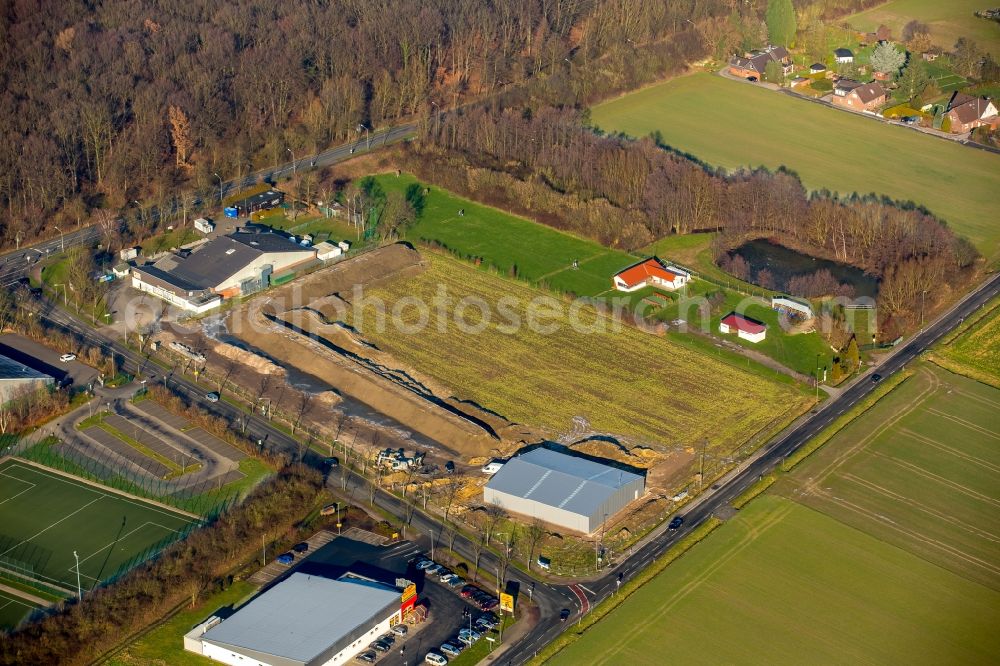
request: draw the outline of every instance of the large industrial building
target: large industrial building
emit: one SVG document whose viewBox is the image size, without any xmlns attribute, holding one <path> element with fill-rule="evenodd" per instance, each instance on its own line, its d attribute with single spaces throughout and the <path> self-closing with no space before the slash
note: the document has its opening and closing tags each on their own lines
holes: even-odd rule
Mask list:
<svg viewBox="0 0 1000 666">
<path fill-rule="evenodd" d="M 181 254 L 170 254 L 151 265 L 137 266 L 132 271 L 132 287 L 152 294 L 188 311 L 199 313 L 219 306 L 222 299 L 255 292 L 267 287 L 272 282 L 272 276 L 291 271 L 315 260 L 316 250 L 298 244 L 285 235 L 263 231 L 240 231 L 215 238 Z"/>
<path fill-rule="evenodd" d="M 547 523 L 582 533 L 592 533 L 629 504 L 644 494 L 644 476 L 589 460 L 543 448 L 538 448 L 510 459 L 490 480 L 484 488 L 484 502 L 500 506 L 512 513 L 539 519 Z"/>
<path fill-rule="evenodd" d="M 52 385 L 55 381 L 53 377 L 35 370 L 19 362 L 4 356 L 0 356 L 0 406 L 16 398 L 42 389 Z"/>
<path fill-rule="evenodd" d="M 225 619 L 214 616 L 184 636 L 185 649 L 232 666 L 337 666 L 348 662 L 402 619 L 403 600 L 407 595 L 394 588 L 354 574 L 348 574 L 336 579 L 296 572 L 249 602 Z"/>
</svg>

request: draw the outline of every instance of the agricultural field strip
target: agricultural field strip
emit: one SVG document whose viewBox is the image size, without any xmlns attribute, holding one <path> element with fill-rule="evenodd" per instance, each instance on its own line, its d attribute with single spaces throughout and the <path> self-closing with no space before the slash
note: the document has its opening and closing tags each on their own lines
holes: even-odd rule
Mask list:
<svg viewBox="0 0 1000 666">
<path fill-rule="evenodd" d="M 808 190 L 829 189 L 843 194 L 876 192 L 903 201 L 912 200 L 944 219 L 957 232 L 970 238 L 989 261 L 998 259 L 998 227 L 988 222 L 995 217 L 992 196 L 1000 179 L 996 155 L 893 126 L 790 96 L 750 86 L 708 73 L 697 73 L 645 88 L 592 107 L 593 125 L 608 131 L 620 131 L 637 138 L 659 129 L 665 142 L 708 163 L 731 170 L 762 165 L 773 170 L 783 166 L 799 174 Z M 892 168 L 878 170 L 879 154 L 893 154 Z M 839 160 L 831 157 L 831 147 L 837 144 L 839 153 L 855 155 L 857 160 Z M 730 123 L 731 117 L 741 117 L 756 128 L 754 133 L 744 133 L 742 123 Z"/>
<path fill-rule="evenodd" d="M 594 656 L 593 664 L 616 663 L 620 656 L 619 647 L 623 644 L 628 644 L 654 624 L 662 621 L 662 616 L 695 591 L 718 571 L 744 551 L 771 528 L 779 523 L 792 509 L 794 505 L 790 503 L 787 507 L 775 513 L 762 523 L 750 526 L 740 541 L 723 556 L 716 560 L 665 600 L 658 613 L 649 613 L 645 619 L 635 621 L 621 637 L 619 643 L 609 645 L 607 649 Z"/>
<path fill-rule="evenodd" d="M 959 526 L 963 529 L 975 535 L 994 542 L 1000 542 L 1000 537 L 976 526 L 969 524 L 954 516 L 937 510 L 867 479 L 858 476 L 852 473 L 845 473 L 843 478 L 876 493 L 898 502 L 912 506 L 936 519 L 946 520 L 951 524 Z"/>
<path fill-rule="evenodd" d="M 362 331 L 364 335 L 404 363 L 430 374 L 459 394 L 516 420 L 561 430 L 585 406 L 596 431 L 628 433 L 644 440 L 674 444 L 710 434 L 702 417 L 723 392 L 698 384 L 683 384 L 685 390 L 677 391 L 677 385 L 686 375 L 687 363 L 716 369 L 718 380 L 731 388 L 730 398 L 734 413 L 729 433 L 711 432 L 712 441 L 743 441 L 740 434 L 766 427 L 771 413 L 758 407 L 779 394 L 787 403 L 790 393 L 745 371 L 626 326 L 615 334 L 609 332 L 577 334 L 564 322 L 561 335 L 547 335 L 524 328 L 512 337 L 494 322 L 470 344 L 459 345 L 466 351 L 477 351 L 485 364 L 456 364 L 441 356 L 445 350 L 457 350 L 456 343 L 471 339 L 458 333 L 454 322 L 447 321 L 443 332 L 432 322 L 423 336 L 411 336 L 404 341 L 377 330 Z M 431 253 L 429 270 L 414 280 L 378 286 L 372 293 L 390 304 L 405 295 L 432 298 L 434 288 L 443 284 L 449 292 L 495 300 L 498 293 L 518 298 L 524 307 L 540 290 L 479 271 L 449 256 Z M 539 372 L 532 374 L 536 387 L 526 387 L 503 377 L 517 377 L 521 383 L 530 379 L 522 374 L 525 357 L 537 359 Z M 579 385 L 573 386 L 566 382 L 566 358 L 573 358 Z M 625 357 L 637 367 L 652 367 L 656 371 L 637 375 L 619 366 Z M 673 390 L 661 400 L 657 395 L 663 376 L 671 379 Z M 644 406 L 670 403 L 669 412 L 658 415 Z M 586 309 L 584 316 L 603 320 L 604 316 Z M 547 396 L 544 409 L 535 401 L 542 395 Z M 548 355 L 539 354 L 540 344 L 551 349 Z M 614 400 L 615 410 L 599 408 Z M 485 377 L 481 368 L 493 367 Z"/>
<path fill-rule="evenodd" d="M 836 496 L 821 488 L 828 478 L 855 456 L 860 454 L 883 459 L 908 471 L 950 488 L 975 500 L 1000 506 L 1000 502 L 951 481 L 913 464 L 885 454 L 869 450 L 869 444 L 900 422 L 928 400 L 941 386 L 940 380 L 932 373 L 924 371 L 930 382 L 907 407 L 898 411 L 894 417 L 886 421 L 866 436 L 861 438 L 854 446 L 848 448 L 811 479 L 803 491 L 838 505 L 878 524 L 992 573 L 1000 573 L 1000 567 L 956 548 L 950 544 L 930 537 L 916 530 L 903 527 L 885 516 L 866 507 Z M 871 481 L 860 482 L 860 476 L 844 473 L 841 478 L 881 493 L 890 492 Z M 989 541 L 997 541 L 996 535 L 973 528 L 973 533 L 979 533 Z M 901 498 L 900 502 L 908 506 L 923 507 L 913 498 Z"/>
<path fill-rule="evenodd" d="M 898 532 L 906 537 L 935 548 L 972 565 L 977 566 L 995 574 L 1000 573 L 1000 567 L 958 549 L 948 543 L 927 536 L 916 530 L 903 527 L 881 514 L 866 507 L 828 493 L 823 493 L 824 499 L 836 504 L 885 528 Z"/>
</svg>

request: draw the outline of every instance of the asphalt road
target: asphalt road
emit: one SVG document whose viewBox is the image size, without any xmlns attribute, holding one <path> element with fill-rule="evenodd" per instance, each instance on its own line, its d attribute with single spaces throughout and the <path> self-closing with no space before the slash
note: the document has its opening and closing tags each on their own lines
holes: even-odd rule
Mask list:
<svg viewBox="0 0 1000 666">
<path fill-rule="evenodd" d="M 855 381 L 838 396 L 830 400 L 792 429 L 765 446 L 755 459 L 701 496 L 693 507 L 687 510 L 682 528 L 672 531 L 661 528 L 654 536 L 603 576 L 579 585 L 558 585 L 535 579 L 518 569 L 509 568 L 506 580 L 518 581 L 525 592 L 529 589 L 540 611 L 540 620 L 527 635 L 494 661 L 503 664 L 523 664 L 580 616 L 581 612 L 604 599 L 616 590 L 620 574 L 624 581 L 664 553 L 672 544 L 698 526 L 809 440 L 832 421 L 870 393 L 878 385 L 870 379 L 874 372 L 888 379 L 1000 292 L 1000 274 L 994 274 L 950 310 L 904 345 L 875 369 Z M 43 316 L 116 353 L 130 369 L 146 366 L 146 372 L 163 373 L 159 366 L 148 366 L 144 358 L 119 343 L 107 340 L 68 313 L 54 307 Z M 205 391 L 180 377 L 174 376 L 168 380 L 174 389 L 196 400 L 206 410 L 235 421 L 245 416 L 241 410 L 225 402 L 209 403 L 202 400 Z M 418 511 L 413 512 L 404 537 L 416 540 L 424 546 L 442 542 L 442 526 L 436 518 Z M 289 452 L 298 451 L 298 445 L 292 438 L 253 415 L 248 422 L 248 434 L 270 447 Z M 375 499 L 377 505 L 402 519 L 411 512 L 402 500 L 386 492 L 379 492 Z M 348 480 L 348 491 L 356 502 L 368 501 L 367 482 L 352 473 Z M 461 536 L 457 536 L 453 548 L 467 559 L 475 561 L 473 545 Z M 498 556 L 485 550 L 480 556 L 480 567 L 488 571 L 500 568 Z M 565 623 L 558 619 L 562 608 L 572 609 L 574 615 Z M 339 489 L 341 481 L 336 471 L 329 480 L 331 487 Z"/>
<path fill-rule="evenodd" d="M 414 122 L 371 133 L 367 138 L 362 133 L 355 141 L 332 148 L 317 154 L 297 157 L 294 161 L 269 169 L 258 170 L 239 178 L 220 183 L 210 202 L 203 202 L 198 196 L 190 203 L 197 206 L 202 203 L 218 205 L 226 195 L 262 181 L 273 181 L 293 175 L 298 170 L 323 168 L 350 158 L 414 136 L 417 126 Z M 58 237 L 34 244 L 24 245 L 17 249 L 0 255 L 0 286 L 8 286 L 26 276 L 31 266 L 44 257 L 77 246 L 93 246 L 101 239 L 102 231 L 98 226 L 94 225 L 61 233 Z M 155 208 L 146 209 L 143 213 L 155 220 L 174 217 L 181 213 L 182 207 L 179 201 L 175 200 L 168 209 L 161 211 Z"/>
</svg>

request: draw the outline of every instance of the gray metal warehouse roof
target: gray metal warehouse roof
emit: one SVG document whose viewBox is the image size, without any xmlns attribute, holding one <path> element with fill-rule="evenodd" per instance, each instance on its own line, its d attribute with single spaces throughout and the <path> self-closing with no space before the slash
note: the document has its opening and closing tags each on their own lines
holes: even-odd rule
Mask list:
<svg viewBox="0 0 1000 666">
<path fill-rule="evenodd" d="M 25 379 L 52 379 L 49 375 L 43 373 L 35 370 L 19 362 L 5 356 L 0 356 L 0 379 L 4 380 Z"/>
<path fill-rule="evenodd" d="M 643 478 L 639 475 L 595 462 L 542 448 L 538 448 L 509 460 L 487 484 L 488 488 L 584 515 L 590 515 L 618 489 Z"/>
<path fill-rule="evenodd" d="M 172 256 L 168 258 L 177 264 L 174 268 L 166 268 L 173 276 L 204 289 L 213 288 L 254 262 L 265 253 L 293 252 L 310 253 L 312 249 L 296 245 L 285 236 L 274 233 L 256 233 L 236 232 L 228 235 L 216 237 L 191 253 L 188 257 L 181 259 Z"/>
<path fill-rule="evenodd" d="M 201 640 L 278 659 L 266 659 L 270 663 L 308 663 L 335 647 L 343 649 L 392 613 L 392 606 L 398 611 L 401 603 L 400 593 L 373 582 L 358 579 L 338 580 L 294 572 L 290 577 L 271 588 L 241 608 L 233 615 L 204 634 Z M 330 652 L 325 658 L 330 659 L 337 652 Z"/>
</svg>

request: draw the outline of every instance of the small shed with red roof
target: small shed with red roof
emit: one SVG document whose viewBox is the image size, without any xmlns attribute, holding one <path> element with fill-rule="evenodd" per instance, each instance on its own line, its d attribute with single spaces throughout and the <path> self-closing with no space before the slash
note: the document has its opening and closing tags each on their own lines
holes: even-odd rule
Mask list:
<svg viewBox="0 0 1000 666">
<path fill-rule="evenodd" d="M 738 337 L 753 343 L 758 343 L 764 340 L 766 336 L 766 325 L 761 322 L 746 317 L 737 313 L 733 312 L 722 318 L 719 329 L 722 334 L 736 333 Z"/>
<path fill-rule="evenodd" d="M 647 286 L 657 287 L 669 290 L 676 290 L 691 280 L 690 274 L 673 266 L 664 266 L 655 258 L 650 258 L 626 269 L 614 276 L 613 283 L 616 290 L 626 292 L 632 292 Z"/>
</svg>

